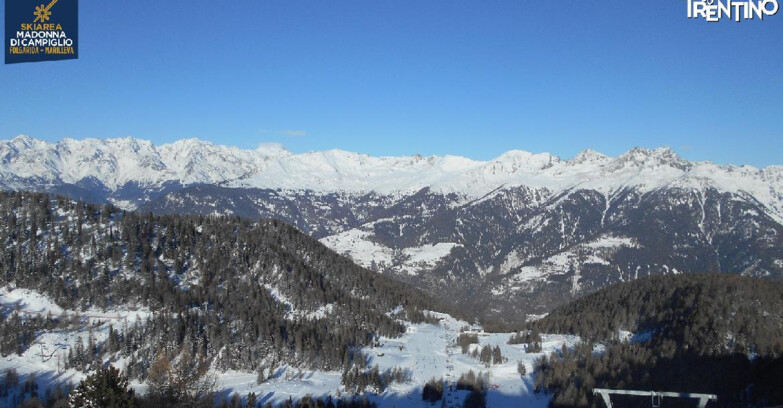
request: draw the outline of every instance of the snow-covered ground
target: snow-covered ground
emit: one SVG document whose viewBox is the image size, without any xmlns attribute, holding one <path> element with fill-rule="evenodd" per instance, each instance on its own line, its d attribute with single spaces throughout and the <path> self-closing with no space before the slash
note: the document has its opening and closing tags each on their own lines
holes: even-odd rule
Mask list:
<svg viewBox="0 0 783 408">
<path fill-rule="evenodd" d="M 610 265 L 609 258 L 618 250 L 624 247 L 638 247 L 638 243 L 628 237 L 608 235 L 603 235 L 596 239 L 580 244 L 574 247 L 547 257 L 535 265 L 522 266 L 527 260 L 516 251 L 510 252 L 500 267 L 500 273 L 505 276 L 503 281 L 492 290 L 493 295 L 502 296 L 512 293 L 517 293 L 532 289 L 535 285 L 535 281 L 545 281 L 549 276 L 568 273 L 572 268 L 576 275 L 572 285 L 575 292 L 579 289 L 579 276 L 580 266 L 589 264 Z"/>
<path fill-rule="evenodd" d="M 381 395 L 367 394 L 368 399 L 378 402 L 380 407 L 433 407 L 421 399 L 421 390 L 424 383 L 433 378 L 455 382 L 460 375 L 469 371 L 489 373 L 490 383 L 487 399 L 488 407 L 546 407 L 549 401 L 547 396 L 533 393 L 533 371 L 535 360 L 566 345 L 572 348 L 579 340 L 578 336 L 544 335 L 542 353 L 526 353 L 522 345 L 506 345 L 511 333 L 479 334 L 479 347 L 486 345 L 499 346 L 507 362 L 486 367 L 476 359 L 463 353 L 453 344 L 461 329 L 469 324 L 444 314 L 434 313 L 443 320 L 438 324 L 408 324 L 407 332 L 399 338 L 380 338 L 380 347 L 370 347 L 362 349 L 371 358 L 370 365 L 378 364 L 380 371 L 397 367 L 411 370 L 411 383 L 393 384 Z M 235 372 L 218 373 L 220 384 L 226 394 L 237 393 L 242 396 L 254 391 L 262 402 L 282 403 L 290 396 L 295 398 L 309 394 L 317 396 L 344 394 L 344 389 L 340 384 L 340 372 L 302 371 L 290 368 L 279 369 L 276 377 L 260 385 L 255 384 L 256 374 Z M 447 388 L 446 397 L 448 402 L 456 402 L 461 406 L 465 393 L 453 393 L 455 398 L 451 398 Z M 517 364 L 520 360 L 525 364 L 528 374 L 523 377 L 517 373 Z"/>
<path fill-rule="evenodd" d="M 137 320 L 144 320 L 150 315 L 150 311 L 145 308 L 130 309 L 125 307 L 102 310 L 93 308 L 82 311 L 65 310 L 59 306 L 47 296 L 34 290 L 4 287 L 0 289 L 0 305 L 5 309 L 19 309 L 23 314 L 45 316 L 50 313 L 54 318 L 65 313 L 72 315 L 77 314 L 93 325 L 111 322 L 116 326 L 122 323 L 132 324 Z"/>
<path fill-rule="evenodd" d="M 301 310 L 297 310 L 294 305 L 279 289 L 268 283 L 263 285 L 269 292 L 272 297 L 282 304 L 286 306 L 287 310 L 286 314 L 286 318 L 291 320 L 299 318 L 304 318 L 314 320 L 324 318 L 334 310 L 334 304 L 330 304 L 321 306 L 315 311 L 307 312 Z"/>
<path fill-rule="evenodd" d="M 356 263 L 367 268 L 372 268 L 374 265 L 382 269 L 389 268 L 412 275 L 433 268 L 455 248 L 460 244 L 444 242 L 416 247 L 412 247 L 396 250 L 385 246 L 373 240 L 374 235 L 369 231 L 374 223 L 369 223 L 361 227 L 349 230 L 321 239 L 322 243 L 340 254 L 348 256 Z"/>
<path fill-rule="evenodd" d="M 110 325 L 116 330 L 120 330 L 137 322 L 143 322 L 151 313 L 145 309 L 132 310 L 125 308 L 118 308 L 106 310 L 89 309 L 85 311 L 78 311 L 63 309 L 47 296 L 33 290 L 4 287 L 0 289 L 0 304 L 3 313 L 9 313 L 17 309 L 22 316 L 36 316 L 45 317 L 50 314 L 55 317 L 65 314 L 72 316 L 79 315 L 82 323 L 79 328 L 69 331 L 58 330 L 50 332 L 39 333 L 32 345 L 21 355 L 13 354 L 0 358 L 0 374 L 9 369 L 14 368 L 24 382 L 30 374 L 35 373 L 41 396 L 46 388 L 58 383 L 79 383 L 87 374 L 71 369 L 65 371 L 64 366 L 70 348 L 75 346 L 80 340 L 86 347 L 91 332 L 97 344 L 105 342 L 108 336 Z M 0 407 L 6 401 L 0 398 Z"/>
<path fill-rule="evenodd" d="M 398 338 L 380 338 L 380 347 L 364 347 L 363 352 L 370 357 L 370 365 L 378 365 L 381 370 L 399 367 L 410 371 L 412 381 L 402 384 L 392 384 L 382 395 L 366 394 L 369 399 L 378 402 L 380 407 L 432 407 L 421 399 L 421 390 L 424 383 L 433 378 L 454 382 L 461 374 L 469 371 L 489 373 L 490 385 L 487 400 L 489 407 L 508 407 L 512 406 L 545 407 L 549 401 L 548 396 L 533 394 L 533 362 L 545 353 L 559 350 L 564 344 L 569 348 L 580 340 L 575 336 L 543 335 L 543 353 L 526 353 L 521 345 L 506 345 L 511 333 L 479 334 L 479 347 L 498 345 L 507 362 L 487 367 L 469 355 L 462 355 L 453 342 L 468 323 L 444 314 L 434 313 L 440 320 L 439 324 L 407 324 L 406 333 Z M 61 365 L 69 347 L 73 347 L 79 339 L 85 343 L 91 330 L 97 342 L 106 341 L 110 322 L 118 330 L 123 328 L 117 320 L 144 319 L 148 312 L 117 309 L 103 312 L 91 311 L 79 312 L 86 322 L 81 329 L 69 332 L 40 333 L 33 346 L 20 356 L 12 355 L 0 359 L 0 372 L 12 368 L 16 369 L 24 382 L 26 376 L 34 372 L 42 390 L 52 384 L 60 382 L 79 382 L 86 374 L 71 370 L 63 370 Z M 254 391 L 261 402 L 281 403 L 290 397 L 297 398 L 307 395 L 320 396 L 345 394 L 345 390 L 340 383 L 341 373 L 337 371 L 311 371 L 290 367 L 278 368 L 273 378 L 260 385 L 256 383 L 257 373 L 231 371 L 215 373 L 223 396 L 237 393 L 242 396 Z M 46 314 L 77 313 L 62 309 L 44 295 L 28 290 L 1 288 L 0 301 L 6 311 L 14 307 L 27 314 Z M 445 395 L 449 404 L 461 404 L 465 396 L 464 392 L 449 392 L 447 386 Z M 528 374 L 523 377 L 516 372 L 519 360 L 525 364 Z M 143 384 L 133 384 L 138 390 L 143 391 Z M 124 361 L 115 363 L 121 370 Z"/>
</svg>

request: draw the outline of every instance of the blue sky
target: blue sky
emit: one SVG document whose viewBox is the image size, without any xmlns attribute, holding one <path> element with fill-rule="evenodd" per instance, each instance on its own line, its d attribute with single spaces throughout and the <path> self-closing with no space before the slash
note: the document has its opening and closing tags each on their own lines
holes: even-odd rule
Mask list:
<svg viewBox="0 0 783 408">
<path fill-rule="evenodd" d="M 0 66 L 0 140 L 24 134 L 43 139 L 138 137 L 161 143 L 191 137 L 247 148 L 274 141 L 295 152 L 336 148 L 376 155 L 453 154 L 486 160 L 513 148 L 570 157 L 587 147 L 615 155 L 634 147 L 670 146 L 685 158 L 761 166 L 783 163 L 783 11 L 762 21 L 709 23 L 687 19 L 685 0 L 641 1 L 456 0 L 268 1 L 102 1 L 80 1 L 80 60 Z"/>
</svg>

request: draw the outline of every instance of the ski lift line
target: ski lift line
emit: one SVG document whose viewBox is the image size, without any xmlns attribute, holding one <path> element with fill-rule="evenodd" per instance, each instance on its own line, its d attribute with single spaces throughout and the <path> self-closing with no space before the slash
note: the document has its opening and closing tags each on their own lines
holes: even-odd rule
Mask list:
<svg viewBox="0 0 783 408">
<path fill-rule="evenodd" d="M 689 393 L 667 392 L 648 391 L 626 390 L 618 390 L 597 388 L 592 391 L 596 395 L 600 395 L 602 399 L 608 408 L 613 408 L 610 398 L 610 394 L 620 395 L 643 396 L 650 396 L 655 407 L 656 398 L 658 402 L 658 407 L 660 404 L 660 399 L 664 397 L 679 398 L 691 398 L 699 400 L 698 405 L 699 408 L 705 408 L 708 401 L 717 401 L 717 396 L 713 394 Z"/>
</svg>

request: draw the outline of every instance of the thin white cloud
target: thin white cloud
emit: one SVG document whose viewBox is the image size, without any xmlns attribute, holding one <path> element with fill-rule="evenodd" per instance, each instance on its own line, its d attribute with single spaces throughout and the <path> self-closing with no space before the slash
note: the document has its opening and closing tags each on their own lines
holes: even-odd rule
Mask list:
<svg viewBox="0 0 783 408">
<path fill-rule="evenodd" d="M 278 133 L 287 136 L 293 137 L 297 137 L 306 136 L 307 132 L 303 130 L 284 130 Z"/>
</svg>

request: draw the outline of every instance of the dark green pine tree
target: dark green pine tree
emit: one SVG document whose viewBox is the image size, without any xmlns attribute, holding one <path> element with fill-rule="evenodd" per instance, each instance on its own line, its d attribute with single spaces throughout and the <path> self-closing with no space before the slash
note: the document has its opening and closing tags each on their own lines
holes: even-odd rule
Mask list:
<svg viewBox="0 0 783 408">
<path fill-rule="evenodd" d="M 105 368 L 101 368 L 81 382 L 71 393 L 68 400 L 70 408 L 91 408 L 95 407 L 108 408 L 132 408 L 137 406 L 136 399 L 134 391 L 128 388 L 128 379 L 124 376 L 120 374 L 119 370 L 111 366 Z"/>
</svg>

